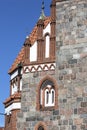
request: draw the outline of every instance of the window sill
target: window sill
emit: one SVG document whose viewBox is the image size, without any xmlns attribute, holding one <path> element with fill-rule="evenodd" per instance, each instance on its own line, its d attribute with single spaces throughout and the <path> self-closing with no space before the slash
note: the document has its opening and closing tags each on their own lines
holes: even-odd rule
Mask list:
<svg viewBox="0 0 87 130">
<path fill-rule="evenodd" d="M 50 111 L 55 110 L 55 106 L 49 106 L 45 107 L 41 106 L 40 109 L 40 111 Z"/>
</svg>

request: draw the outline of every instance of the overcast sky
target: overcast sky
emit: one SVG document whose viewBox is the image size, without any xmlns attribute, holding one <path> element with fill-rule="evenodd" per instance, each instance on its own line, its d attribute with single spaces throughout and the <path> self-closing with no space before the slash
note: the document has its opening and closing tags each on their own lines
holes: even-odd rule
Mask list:
<svg viewBox="0 0 87 130">
<path fill-rule="evenodd" d="M 30 33 L 37 22 L 40 15 L 41 9 L 42 0 L 0 0 L 0 113 L 4 113 L 4 107 L 3 103 L 8 96 L 9 98 L 10 78 L 8 74 L 8 71 L 10 67 L 15 59 L 24 43 L 25 38 L 27 34 L 31 34 Z M 48 16 L 50 15 L 50 6 L 51 0 L 44 0 L 45 4 L 45 15 Z M 0 126 L 4 126 L 4 116 L 0 115 Z"/>
</svg>

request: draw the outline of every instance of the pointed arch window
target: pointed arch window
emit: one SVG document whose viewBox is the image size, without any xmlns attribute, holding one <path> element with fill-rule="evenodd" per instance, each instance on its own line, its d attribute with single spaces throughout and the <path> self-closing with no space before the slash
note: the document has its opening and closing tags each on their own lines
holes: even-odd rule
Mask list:
<svg viewBox="0 0 87 130">
<path fill-rule="evenodd" d="M 55 83 L 49 79 L 45 79 L 41 84 L 41 85 L 37 92 L 39 92 L 39 94 L 37 95 L 39 95 L 37 99 L 38 99 L 37 102 L 38 107 L 39 105 L 38 109 L 39 107 L 39 110 L 48 110 L 49 109 L 50 110 L 58 108 L 57 107 L 58 102 L 57 98 L 56 98 L 58 94 L 57 93 L 57 87 Z"/>
<path fill-rule="evenodd" d="M 45 76 L 47 77 L 43 77 L 45 78 L 41 80 L 38 87 L 37 88 L 37 99 L 36 97 L 37 100 L 36 105 L 36 109 L 39 110 L 51 110 L 58 109 L 58 88 L 56 79 L 54 79 L 54 78 L 50 76 Z"/>
</svg>

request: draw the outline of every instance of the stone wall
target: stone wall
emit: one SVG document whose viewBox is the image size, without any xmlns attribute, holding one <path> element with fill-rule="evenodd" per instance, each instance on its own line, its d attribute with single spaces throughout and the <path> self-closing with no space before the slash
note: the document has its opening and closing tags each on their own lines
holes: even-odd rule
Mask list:
<svg viewBox="0 0 87 130">
<path fill-rule="evenodd" d="M 23 74 L 23 88 L 22 92 L 21 107 L 21 111 L 19 114 L 18 112 L 17 128 L 19 130 L 38 130 L 34 128 L 38 126 L 36 125 L 39 123 L 41 123 L 42 126 L 44 122 L 44 127 L 46 127 L 45 130 L 51 130 L 51 129 L 53 126 L 53 118 L 55 118 L 56 119 L 59 111 L 58 110 L 50 111 L 48 110 L 44 111 L 40 111 L 36 109 L 37 101 L 36 102 L 37 96 L 37 89 L 38 85 L 43 78 L 49 75 L 54 78 L 55 78 L 55 71 L 51 71 L 53 70 L 49 71 L 45 71 L 32 73 Z"/>
<path fill-rule="evenodd" d="M 87 1 L 85 0 L 66 0 L 68 1 L 57 2 L 56 9 L 56 17 L 57 15 L 56 24 L 56 62 L 57 66 L 56 71 L 56 77 L 58 80 L 58 84 L 59 86 L 58 91 L 59 95 L 58 98 L 59 112 L 60 118 L 56 124 L 59 128 L 59 130 L 87 130 Z"/>
</svg>

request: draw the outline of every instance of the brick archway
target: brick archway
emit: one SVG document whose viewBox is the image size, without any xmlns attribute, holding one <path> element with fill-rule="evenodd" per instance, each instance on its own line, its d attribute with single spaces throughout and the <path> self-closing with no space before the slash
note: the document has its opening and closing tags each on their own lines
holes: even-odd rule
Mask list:
<svg viewBox="0 0 87 130">
<path fill-rule="evenodd" d="M 43 127 L 44 130 L 47 130 L 47 127 L 45 123 L 41 121 L 38 123 L 37 123 L 34 130 L 38 130 L 40 128 L 38 127 Z"/>
<path fill-rule="evenodd" d="M 40 110 L 40 89 L 42 84 L 45 80 L 49 80 L 53 82 L 54 83 L 55 93 L 55 107 L 54 105 L 53 109 L 57 109 L 58 107 L 58 87 L 56 79 L 55 79 L 51 76 L 48 75 L 46 76 L 41 80 L 40 80 L 39 84 L 37 88 L 37 92 L 36 103 L 36 109 L 39 110 Z"/>
</svg>

